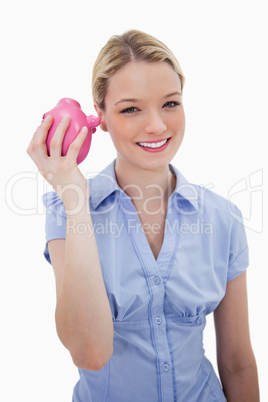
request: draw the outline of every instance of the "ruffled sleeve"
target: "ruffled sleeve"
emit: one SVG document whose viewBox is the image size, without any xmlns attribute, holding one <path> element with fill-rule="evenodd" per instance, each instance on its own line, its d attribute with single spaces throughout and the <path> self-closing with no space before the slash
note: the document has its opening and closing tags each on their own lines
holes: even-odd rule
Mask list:
<svg viewBox="0 0 268 402">
<path fill-rule="evenodd" d="M 247 268 L 249 264 L 249 253 L 247 239 L 242 215 L 239 209 L 235 204 L 231 204 L 231 208 L 230 212 L 232 217 L 232 220 L 230 232 L 230 240 L 229 259 L 228 270 L 227 281 L 230 281 L 238 276 L 244 272 Z"/>
<path fill-rule="evenodd" d="M 65 208 L 62 201 L 56 192 L 49 192 L 43 195 L 42 200 L 46 208 L 46 218 L 45 227 L 46 243 L 44 252 L 44 256 L 51 265 L 51 262 L 48 250 L 48 241 L 55 239 L 61 239 L 66 237 L 66 215 Z"/>
</svg>

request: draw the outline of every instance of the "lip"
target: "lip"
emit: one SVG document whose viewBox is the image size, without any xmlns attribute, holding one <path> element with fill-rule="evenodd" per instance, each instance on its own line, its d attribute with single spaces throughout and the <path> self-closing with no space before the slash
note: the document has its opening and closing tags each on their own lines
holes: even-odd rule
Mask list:
<svg viewBox="0 0 268 402">
<path fill-rule="evenodd" d="M 167 142 L 162 146 L 158 148 L 149 148 L 140 146 L 139 143 L 136 143 L 137 146 L 147 152 L 155 153 L 157 152 L 161 152 L 165 150 L 168 147 L 171 137 L 169 138 L 164 138 L 159 140 L 149 141 L 141 141 L 139 142 L 150 143 L 156 143 L 161 142 L 165 140 L 167 140 Z"/>
<path fill-rule="evenodd" d="M 164 139 L 160 139 L 148 141 L 141 141 L 137 142 L 137 144 L 142 142 L 145 143 L 156 143 L 161 142 L 170 138 L 162 138 Z"/>
</svg>

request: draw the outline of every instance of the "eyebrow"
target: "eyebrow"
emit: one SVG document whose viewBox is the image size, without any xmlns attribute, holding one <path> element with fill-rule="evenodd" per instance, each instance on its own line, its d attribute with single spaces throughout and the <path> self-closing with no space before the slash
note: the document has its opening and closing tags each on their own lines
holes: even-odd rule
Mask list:
<svg viewBox="0 0 268 402">
<path fill-rule="evenodd" d="M 132 102 L 134 103 L 139 101 L 138 99 L 134 98 L 130 98 L 126 99 L 122 99 L 114 104 L 116 105 L 120 103 L 128 102 Z"/>
<path fill-rule="evenodd" d="M 120 103 L 129 102 L 134 103 L 140 101 L 139 99 L 135 98 L 125 98 L 123 99 L 122 99 L 115 103 L 115 105 L 119 104 Z M 175 91 L 177 92 L 174 92 L 164 96 L 163 98 L 166 99 L 175 95 L 177 95 L 181 96 L 181 93 L 179 91 Z"/>
<path fill-rule="evenodd" d="M 175 95 L 177 95 L 181 96 L 182 94 L 178 91 L 171 93 L 163 97 L 166 98 L 164 99 L 171 97 Z"/>
</svg>

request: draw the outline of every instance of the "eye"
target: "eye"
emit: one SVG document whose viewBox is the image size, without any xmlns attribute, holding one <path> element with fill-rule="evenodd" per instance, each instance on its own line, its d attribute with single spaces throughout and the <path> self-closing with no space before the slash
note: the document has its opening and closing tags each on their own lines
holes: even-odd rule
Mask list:
<svg viewBox="0 0 268 402">
<path fill-rule="evenodd" d="M 163 107 L 166 107 L 171 109 L 176 107 L 180 105 L 180 103 L 176 101 L 170 101 L 166 103 L 165 104 Z"/>
<path fill-rule="evenodd" d="M 120 113 L 125 114 L 131 114 L 136 112 L 139 110 L 135 107 L 129 107 L 127 108 L 122 110 Z"/>
</svg>

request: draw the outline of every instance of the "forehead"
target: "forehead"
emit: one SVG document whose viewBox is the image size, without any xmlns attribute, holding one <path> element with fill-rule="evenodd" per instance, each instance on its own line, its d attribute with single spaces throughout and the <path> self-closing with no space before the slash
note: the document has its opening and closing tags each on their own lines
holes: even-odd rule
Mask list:
<svg viewBox="0 0 268 402">
<path fill-rule="evenodd" d="M 152 62 L 136 61 L 129 63 L 113 75 L 109 80 L 109 84 L 106 97 L 110 99 L 123 96 L 139 98 L 151 93 L 158 94 L 165 94 L 174 91 L 181 91 L 181 84 L 179 76 L 167 62 Z"/>
</svg>

